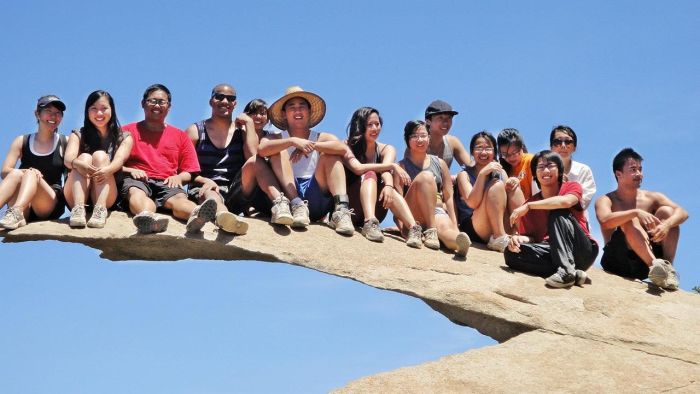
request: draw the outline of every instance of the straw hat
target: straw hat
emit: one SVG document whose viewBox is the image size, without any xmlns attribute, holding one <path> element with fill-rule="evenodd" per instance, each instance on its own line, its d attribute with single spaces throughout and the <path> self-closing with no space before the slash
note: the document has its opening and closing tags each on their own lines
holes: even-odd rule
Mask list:
<svg viewBox="0 0 700 394">
<path fill-rule="evenodd" d="M 268 110 L 268 116 L 272 124 L 281 130 L 286 130 L 288 126 L 286 118 L 283 113 L 283 109 L 286 102 L 293 98 L 300 97 L 306 100 L 310 106 L 310 113 L 309 128 L 313 127 L 319 123 L 324 118 L 326 110 L 326 105 L 324 100 L 319 96 L 313 93 L 304 91 L 300 86 L 292 86 L 287 88 L 284 95 L 270 106 Z"/>
</svg>

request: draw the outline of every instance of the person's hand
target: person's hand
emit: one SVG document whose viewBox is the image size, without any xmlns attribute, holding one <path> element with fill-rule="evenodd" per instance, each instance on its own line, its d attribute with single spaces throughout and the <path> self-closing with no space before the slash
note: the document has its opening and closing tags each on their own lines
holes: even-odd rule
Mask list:
<svg viewBox="0 0 700 394">
<path fill-rule="evenodd" d="M 93 174 L 97 169 L 96 167 L 81 160 L 74 160 L 72 163 L 73 169 L 75 169 L 80 174 L 84 177 L 88 178 L 92 176 Z"/>
<path fill-rule="evenodd" d="M 34 173 L 38 180 L 44 179 L 43 178 L 43 174 L 39 170 L 32 167 L 27 170 L 30 171 L 33 173 Z"/>
<path fill-rule="evenodd" d="M 252 118 L 246 114 L 245 113 L 241 113 L 235 118 L 234 123 L 237 129 L 238 128 L 245 129 L 245 126 L 247 126 L 248 122 L 253 122 Z"/>
<path fill-rule="evenodd" d="M 177 175 L 172 175 L 174 176 L 167 177 L 163 182 L 167 187 L 173 188 L 182 187 L 182 182 L 179 176 Z"/>
<path fill-rule="evenodd" d="M 526 203 L 521 206 L 513 210 L 510 217 L 510 222 L 511 226 L 515 225 L 519 220 L 519 219 L 525 215 L 526 215 L 529 210 L 529 205 L 530 204 Z"/>
<path fill-rule="evenodd" d="M 495 161 L 492 161 L 481 169 L 479 175 L 483 174 L 484 176 L 489 175 L 496 172 L 501 173 L 499 172 L 503 169 L 500 163 Z"/>
<path fill-rule="evenodd" d="M 663 221 L 657 225 L 650 230 L 647 230 L 651 241 L 655 243 L 659 243 L 663 241 L 667 236 L 670 229 Z"/>
<path fill-rule="evenodd" d="M 206 192 L 211 190 L 212 191 L 219 192 L 219 187 L 217 183 L 210 179 L 207 179 L 200 187 L 199 193 L 198 194 L 199 198 L 203 198 Z"/>
<path fill-rule="evenodd" d="M 411 178 L 409 174 L 399 165 L 396 163 L 394 163 L 393 168 L 394 173 L 397 174 L 398 177 L 401 181 L 402 185 L 406 186 L 406 187 L 410 186 L 411 182 Z"/>
<path fill-rule="evenodd" d="M 512 235 L 511 237 L 510 235 L 508 246 L 507 245 L 508 250 L 514 253 L 519 253 L 520 251 L 520 245 L 529 241 L 528 237 L 520 235 Z"/>
<path fill-rule="evenodd" d="M 313 152 L 315 148 L 315 143 L 309 140 L 304 139 L 297 137 L 291 137 L 291 141 L 292 145 L 296 148 L 295 152 L 299 151 L 306 156 L 307 156 Z"/>
<path fill-rule="evenodd" d="M 655 228 L 655 227 L 661 223 L 660 219 L 654 215 L 641 209 L 637 209 L 637 216 L 642 227 L 648 232 Z"/>
<path fill-rule="evenodd" d="M 107 177 L 112 174 L 111 169 L 107 166 L 99 168 L 98 168 L 90 175 L 90 179 L 91 179 L 98 184 L 102 184 L 106 182 L 107 181 Z"/>
<path fill-rule="evenodd" d="M 391 205 L 393 201 L 394 195 L 395 190 L 394 190 L 393 186 L 388 185 L 384 185 L 384 186 L 381 191 L 379 196 L 379 200 L 383 202 L 382 203 L 383 208 L 388 209 Z"/>
<path fill-rule="evenodd" d="M 132 169 L 130 175 L 133 179 L 143 181 L 147 181 L 148 177 L 144 170 L 137 169 Z"/>
<path fill-rule="evenodd" d="M 509 177 L 505 182 L 506 190 L 509 191 L 515 190 L 516 188 L 520 186 L 520 182 L 518 178 L 516 177 Z"/>
</svg>

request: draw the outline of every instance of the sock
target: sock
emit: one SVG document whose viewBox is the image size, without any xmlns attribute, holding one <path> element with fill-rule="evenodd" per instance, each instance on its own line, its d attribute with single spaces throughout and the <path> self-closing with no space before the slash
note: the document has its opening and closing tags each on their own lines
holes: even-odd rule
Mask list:
<svg viewBox="0 0 700 394">
<path fill-rule="evenodd" d="M 345 195 L 334 195 L 333 198 L 334 198 L 335 210 L 339 210 L 341 208 L 346 208 L 346 210 L 349 206 L 349 201 L 348 196 L 344 194 Z"/>
<path fill-rule="evenodd" d="M 295 197 L 295 198 L 291 200 L 291 206 L 296 206 L 303 203 L 303 200 L 298 197 Z"/>
</svg>

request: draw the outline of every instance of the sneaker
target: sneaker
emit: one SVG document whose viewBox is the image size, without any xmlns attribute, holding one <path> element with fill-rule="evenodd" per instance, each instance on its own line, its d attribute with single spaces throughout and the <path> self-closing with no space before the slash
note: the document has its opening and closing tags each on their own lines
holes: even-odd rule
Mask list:
<svg viewBox="0 0 700 394">
<path fill-rule="evenodd" d="M 588 280 L 588 276 L 586 272 L 582 270 L 577 269 L 575 272 L 575 284 L 579 286 L 583 286 L 587 281 Z"/>
<path fill-rule="evenodd" d="M 96 205 L 93 210 L 91 217 L 87 223 L 87 226 L 91 228 L 102 228 L 105 226 L 108 213 L 107 209 L 104 206 Z M 71 223 L 73 218 L 71 216 Z"/>
<path fill-rule="evenodd" d="M 273 205 L 271 209 L 271 215 L 272 213 L 271 222 L 272 224 L 287 225 L 292 225 L 294 221 L 290 209 L 290 201 L 282 194 L 277 199 L 273 200 Z"/>
<path fill-rule="evenodd" d="M 217 202 L 211 198 L 206 200 L 192 211 L 186 225 L 186 233 L 194 233 L 199 232 L 206 223 L 214 220 L 216 216 Z"/>
<path fill-rule="evenodd" d="M 470 246 L 471 246 L 471 241 L 468 235 L 464 232 L 460 232 L 456 238 L 456 242 L 458 246 L 457 250 L 455 252 L 457 256 L 466 257 Z"/>
<path fill-rule="evenodd" d="M 158 216 L 148 211 L 143 211 L 133 217 L 133 222 L 136 227 L 139 234 L 144 234 L 157 233 L 166 231 L 169 223 L 169 219 L 164 216 Z"/>
<path fill-rule="evenodd" d="M 73 228 L 82 228 L 86 226 L 86 213 L 84 204 L 77 204 L 72 208 L 70 216 L 69 226 Z"/>
<path fill-rule="evenodd" d="M 26 225 L 26 221 L 21 210 L 17 208 L 8 208 L 5 213 L 4 217 L 0 221 L 0 226 L 4 228 L 9 230 L 13 230 Z"/>
<path fill-rule="evenodd" d="M 307 200 L 302 202 L 291 207 L 293 219 L 291 226 L 293 228 L 303 228 L 307 227 L 310 223 L 308 204 Z"/>
<path fill-rule="evenodd" d="M 228 233 L 240 235 L 246 234 L 249 224 L 241 220 L 234 214 L 228 211 L 222 211 L 216 214 L 215 224 L 222 230 Z"/>
<path fill-rule="evenodd" d="M 491 235 L 487 244 L 487 248 L 498 252 L 503 253 L 507 247 L 509 243 L 510 239 L 510 235 L 504 235 L 499 237 L 495 238 Z"/>
<path fill-rule="evenodd" d="M 654 259 L 650 268 L 649 271 L 648 277 L 653 284 L 657 286 L 662 288 L 666 288 L 669 275 L 669 271 L 667 267 L 671 265 L 668 261 L 661 259 Z"/>
<path fill-rule="evenodd" d="M 364 225 L 363 225 L 361 233 L 369 240 L 375 242 L 384 242 L 384 237 L 379 226 L 379 221 L 375 218 L 369 220 L 365 221 Z"/>
<path fill-rule="evenodd" d="M 334 228 L 337 233 L 350 236 L 354 233 L 355 229 L 352 223 L 351 216 L 354 211 L 343 206 L 341 206 L 332 213 L 331 218 L 329 222 L 330 227 Z"/>
<path fill-rule="evenodd" d="M 408 233 L 408 237 L 406 242 L 407 246 L 414 248 L 422 248 L 423 243 L 421 239 L 422 229 L 419 224 L 416 224 L 410 228 Z"/>
<path fill-rule="evenodd" d="M 551 287 L 558 288 L 568 288 L 573 286 L 577 281 L 577 275 L 568 273 L 562 274 L 560 272 L 556 272 L 546 279 L 546 284 Z"/>
<path fill-rule="evenodd" d="M 436 250 L 440 248 L 440 243 L 438 237 L 436 228 L 429 228 L 423 232 L 423 244 L 428 248 Z"/>
<path fill-rule="evenodd" d="M 673 291 L 678 290 L 679 286 L 679 276 L 673 265 L 669 263 L 668 268 L 668 276 L 666 286 L 664 289 Z"/>
</svg>

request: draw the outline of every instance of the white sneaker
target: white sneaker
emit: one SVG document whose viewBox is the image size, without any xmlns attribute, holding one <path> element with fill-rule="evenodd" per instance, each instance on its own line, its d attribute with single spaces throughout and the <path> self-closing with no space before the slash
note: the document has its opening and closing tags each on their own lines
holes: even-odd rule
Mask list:
<svg viewBox="0 0 700 394">
<path fill-rule="evenodd" d="M 133 217 L 133 222 L 136 227 L 139 234 L 144 234 L 157 233 L 166 231 L 169 223 L 169 219 L 167 217 L 158 215 L 148 211 L 143 211 Z"/>
<path fill-rule="evenodd" d="M 271 224 L 288 225 L 292 225 L 294 221 L 290 209 L 290 202 L 282 193 L 277 199 L 273 200 L 273 205 L 271 209 Z"/>
<path fill-rule="evenodd" d="M 470 246 L 471 246 L 471 241 L 468 235 L 464 232 L 460 232 L 457 236 L 455 240 L 458 246 L 457 250 L 455 252 L 457 256 L 466 257 Z"/>
<path fill-rule="evenodd" d="M 491 235 L 487 244 L 487 248 L 498 252 L 503 253 L 507 247 L 509 243 L 510 239 L 510 235 L 504 235 L 499 237 L 495 238 Z"/>
<path fill-rule="evenodd" d="M 329 221 L 329 225 L 334 228 L 337 233 L 350 236 L 354 234 L 355 229 L 352 223 L 351 216 L 353 214 L 353 210 L 347 208 L 342 206 L 334 211 L 331 216 L 331 220 Z"/>
<path fill-rule="evenodd" d="M 218 228 L 228 233 L 239 235 L 246 234 L 249 226 L 246 222 L 241 220 L 234 214 L 228 211 L 222 211 L 216 214 L 215 224 L 216 224 Z"/>
<path fill-rule="evenodd" d="M 648 277 L 653 284 L 657 286 L 662 288 L 666 288 L 667 284 L 667 280 L 669 275 L 668 271 L 667 266 L 670 266 L 670 263 L 662 259 L 653 259 L 649 272 Z"/>
<path fill-rule="evenodd" d="M 302 201 L 302 202 L 291 207 L 293 219 L 291 226 L 293 228 L 306 228 L 310 223 L 309 210 L 307 201 Z"/>
</svg>

